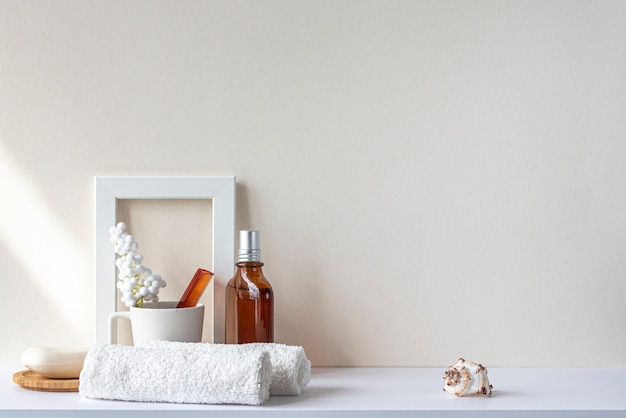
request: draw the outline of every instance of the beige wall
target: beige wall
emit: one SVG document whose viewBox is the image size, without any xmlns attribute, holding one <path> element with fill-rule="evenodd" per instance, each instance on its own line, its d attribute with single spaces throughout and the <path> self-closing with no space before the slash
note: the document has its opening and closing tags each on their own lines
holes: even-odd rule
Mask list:
<svg viewBox="0 0 626 418">
<path fill-rule="evenodd" d="M 238 228 L 260 228 L 267 273 L 277 297 L 276 337 L 281 342 L 304 345 L 315 365 L 444 366 L 463 356 L 493 366 L 626 366 L 626 77 L 626 2 L 618 1 L 97 1 L 0 1 L 0 281 L 4 303 L 0 304 L 0 363 L 18 363 L 21 352 L 29 346 L 89 343 L 92 339 L 93 177 L 97 175 L 237 175 Z M 167 244 L 186 241 L 197 226 L 185 221 L 167 237 L 151 238 L 148 231 L 170 221 L 166 211 L 151 218 L 138 216 L 139 244 L 168 255 Z M 167 277 L 173 289 L 183 286 L 201 261 L 193 255 L 149 260 L 166 272 L 184 272 L 181 277 Z"/>
</svg>

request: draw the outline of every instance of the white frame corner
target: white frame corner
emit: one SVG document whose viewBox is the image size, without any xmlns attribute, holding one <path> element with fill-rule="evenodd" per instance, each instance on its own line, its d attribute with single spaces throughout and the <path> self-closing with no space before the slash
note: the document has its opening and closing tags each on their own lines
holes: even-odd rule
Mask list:
<svg viewBox="0 0 626 418">
<path fill-rule="evenodd" d="M 209 286 L 213 286 L 213 319 L 212 334 L 213 342 L 219 343 L 224 342 L 224 289 L 234 270 L 235 232 L 235 176 L 193 176 L 187 177 L 143 176 L 119 177 L 98 176 L 94 178 L 95 188 L 95 217 L 94 304 L 95 308 L 94 329 L 94 344 L 108 344 L 108 315 L 116 310 L 117 300 L 115 255 L 109 238 L 109 228 L 117 223 L 117 199 L 212 199 L 212 270 L 215 275 Z"/>
</svg>

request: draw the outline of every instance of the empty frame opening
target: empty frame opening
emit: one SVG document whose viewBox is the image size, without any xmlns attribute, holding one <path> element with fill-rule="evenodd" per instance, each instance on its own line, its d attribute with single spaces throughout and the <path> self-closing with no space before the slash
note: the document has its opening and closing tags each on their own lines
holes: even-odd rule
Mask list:
<svg viewBox="0 0 626 418">
<path fill-rule="evenodd" d="M 144 265 L 167 281 L 167 286 L 159 291 L 160 301 L 179 300 L 198 267 L 213 271 L 212 260 L 212 200 L 208 199 L 117 199 L 117 221 L 127 223 L 128 232 L 134 236 L 139 245 L 138 253 L 144 257 Z M 213 306 L 213 286 L 210 285 L 199 301 L 205 305 L 203 341 L 212 342 Z M 132 345 L 130 325 L 127 321 L 118 321 L 118 344 Z M 118 291 L 116 305 L 118 311 L 129 310 L 120 301 L 121 295 Z"/>
</svg>

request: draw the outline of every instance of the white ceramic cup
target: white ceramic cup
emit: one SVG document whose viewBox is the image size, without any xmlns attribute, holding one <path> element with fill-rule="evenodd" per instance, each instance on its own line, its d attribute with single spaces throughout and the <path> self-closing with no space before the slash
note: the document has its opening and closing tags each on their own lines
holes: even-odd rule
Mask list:
<svg viewBox="0 0 626 418">
<path fill-rule="evenodd" d="M 162 340 L 184 342 L 201 342 L 202 336 L 204 313 L 204 305 L 200 304 L 194 307 L 186 308 L 176 308 L 177 301 L 165 301 L 164 302 L 146 303 L 143 308 L 131 307 L 130 311 L 114 312 L 109 315 L 109 344 L 117 344 L 117 337 L 116 322 L 118 318 L 125 318 L 130 320 L 134 344 L 147 340 Z"/>
</svg>

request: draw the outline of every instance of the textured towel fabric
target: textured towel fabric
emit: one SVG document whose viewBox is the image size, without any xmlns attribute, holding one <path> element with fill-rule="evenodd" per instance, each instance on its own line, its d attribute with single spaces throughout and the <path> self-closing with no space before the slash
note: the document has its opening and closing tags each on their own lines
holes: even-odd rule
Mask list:
<svg viewBox="0 0 626 418">
<path fill-rule="evenodd" d="M 272 343 L 253 343 L 248 345 L 253 347 L 256 346 L 269 353 L 272 365 L 272 380 L 270 390 L 270 395 L 300 395 L 307 386 L 310 380 L 311 374 L 311 363 L 307 358 L 303 347 Z"/>
<path fill-rule="evenodd" d="M 178 350 L 173 347 L 138 347 L 115 345 L 96 345 L 88 352 L 80 376 L 79 391 L 81 395 L 92 398 L 134 401 L 213 404 L 235 404 L 260 405 L 268 399 L 271 380 L 271 364 L 269 354 L 257 348 L 227 345 L 205 344 L 195 350 Z"/>
<path fill-rule="evenodd" d="M 269 353 L 272 366 L 272 380 L 270 388 L 270 395 L 274 396 L 279 395 L 300 395 L 307 386 L 310 380 L 311 372 L 311 363 L 307 358 L 303 347 L 274 343 L 252 343 L 238 346 L 243 350 L 257 349 Z M 204 350 L 206 346 L 214 346 L 219 344 L 197 343 L 185 343 L 162 341 L 143 341 L 140 346 L 156 348 L 166 350 L 182 350 L 194 352 L 200 350 Z"/>
</svg>

